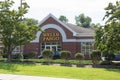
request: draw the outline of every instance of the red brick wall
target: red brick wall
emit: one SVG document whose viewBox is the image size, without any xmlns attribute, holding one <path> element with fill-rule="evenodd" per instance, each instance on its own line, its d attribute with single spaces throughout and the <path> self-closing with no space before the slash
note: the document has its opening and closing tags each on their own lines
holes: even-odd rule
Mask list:
<svg viewBox="0 0 120 80">
<path fill-rule="evenodd" d="M 62 43 L 62 50 L 69 50 L 72 54 L 72 58 L 74 58 L 75 53 L 80 52 L 81 47 L 80 46 L 80 42 L 66 42 Z"/>
<path fill-rule="evenodd" d="M 24 48 L 23 53 L 26 54 L 30 52 L 37 52 L 38 54 L 39 44 L 37 43 L 31 43 L 24 46 Z"/>
</svg>

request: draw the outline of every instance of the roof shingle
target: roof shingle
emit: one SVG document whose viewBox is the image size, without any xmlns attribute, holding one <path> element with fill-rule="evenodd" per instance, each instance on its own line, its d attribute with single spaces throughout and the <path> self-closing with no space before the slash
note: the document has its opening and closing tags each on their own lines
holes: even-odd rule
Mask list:
<svg viewBox="0 0 120 80">
<path fill-rule="evenodd" d="M 85 28 L 74 25 L 70 23 L 65 23 L 67 26 L 77 33 L 94 33 L 94 30 L 90 28 Z"/>
</svg>

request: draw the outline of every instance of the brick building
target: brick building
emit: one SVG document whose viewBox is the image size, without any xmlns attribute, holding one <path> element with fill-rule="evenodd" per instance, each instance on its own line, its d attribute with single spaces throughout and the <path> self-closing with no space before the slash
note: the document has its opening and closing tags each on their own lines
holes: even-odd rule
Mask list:
<svg viewBox="0 0 120 80">
<path fill-rule="evenodd" d="M 94 44 L 93 46 L 94 38 L 94 30 L 89 28 L 84 28 L 68 23 L 64 23 L 60 21 L 54 16 L 51 14 L 50 14 L 41 21 L 39 26 L 40 26 L 43 31 L 43 32 L 38 31 L 36 34 L 37 37 L 29 44 L 24 46 L 24 51 L 22 52 L 27 53 L 28 53 L 32 51 L 34 51 L 38 53 L 38 55 L 40 55 L 42 51 L 42 50 L 47 49 L 48 49 L 52 50 L 53 48 L 57 51 L 60 52 L 62 50 L 67 50 L 71 51 L 72 55 L 73 59 L 74 58 L 74 54 L 78 52 L 80 52 L 84 54 L 86 58 L 88 58 L 91 51 L 92 50 L 94 49 Z"/>
</svg>

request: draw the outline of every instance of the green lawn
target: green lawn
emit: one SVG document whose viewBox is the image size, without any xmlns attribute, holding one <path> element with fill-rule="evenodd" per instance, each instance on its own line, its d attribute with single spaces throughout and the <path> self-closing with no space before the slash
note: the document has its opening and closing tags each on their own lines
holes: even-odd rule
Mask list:
<svg viewBox="0 0 120 80">
<path fill-rule="evenodd" d="M 26 64 L 20 64 L 6 63 L 0 62 L 0 73 L 11 74 L 22 74 L 27 75 L 42 76 L 55 77 L 70 78 L 82 80 L 120 80 L 120 69 L 112 69 L 96 68 L 82 68 L 70 67 L 56 66 L 42 65 Z"/>
</svg>

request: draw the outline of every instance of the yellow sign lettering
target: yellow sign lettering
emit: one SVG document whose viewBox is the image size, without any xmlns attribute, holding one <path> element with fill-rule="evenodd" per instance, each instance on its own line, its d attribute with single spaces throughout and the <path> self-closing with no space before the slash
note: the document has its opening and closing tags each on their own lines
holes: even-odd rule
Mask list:
<svg viewBox="0 0 120 80">
<path fill-rule="evenodd" d="M 43 41 L 48 41 L 59 40 L 60 38 L 60 34 L 58 33 L 44 33 L 42 34 L 43 38 Z"/>
</svg>

